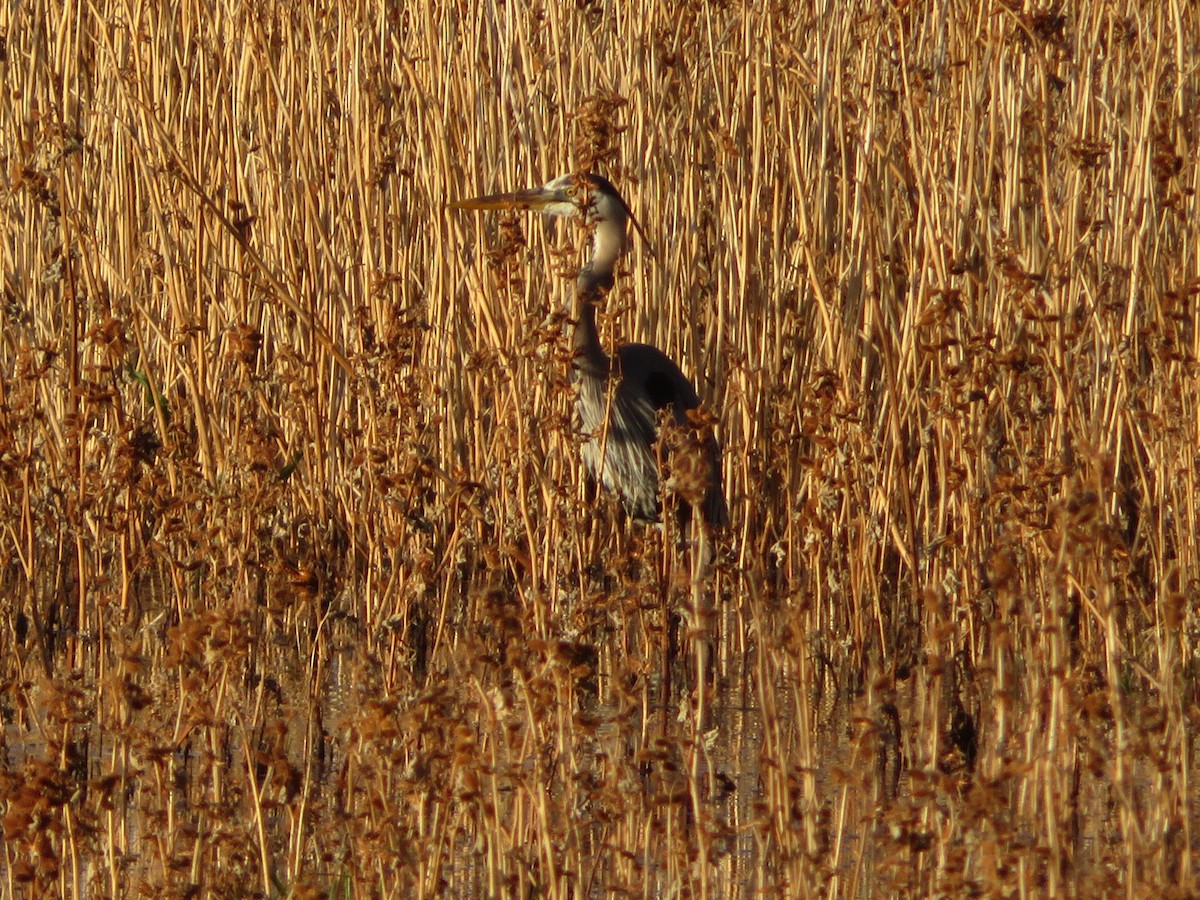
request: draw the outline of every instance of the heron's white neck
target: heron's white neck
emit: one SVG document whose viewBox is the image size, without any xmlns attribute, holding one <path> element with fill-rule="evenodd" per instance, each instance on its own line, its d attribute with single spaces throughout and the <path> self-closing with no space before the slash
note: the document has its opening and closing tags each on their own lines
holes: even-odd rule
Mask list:
<svg viewBox="0 0 1200 900">
<path fill-rule="evenodd" d="M 595 224 L 593 232 L 593 250 L 591 259 L 579 272 L 577 280 L 577 299 L 584 304 L 592 304 L 599 301 L 612 288 L 616 263 L 624 249 L 626 237 L 624 220 L 601 219 Z"/>
<path fill-rule="evenodd" d="M 617 261 L 625 248 L 627 219 L 622 210 L 607 208 L 613 206 L 606 197 L 596 205 L 597 216 L 594 222 L 592 255 L 590 260 L 578 274 L 574 314 L 575 322 L 573 343 L 576 354 L 576 372 L 593 377 L 606 377 L 610 368 L 610 359 L 600 344 L 595 318 L 595 306 L 613 286 L 613 277 Z"/>
<path fill-rule="evenodd" d="M 626 223 L 623 218 L 613 219 L 604 218 L 595 223 L 593 238 L 593 251 L 590 266 L 597 275 L 612 276 L 617 261 L 626 246 Z"/>
</svg>

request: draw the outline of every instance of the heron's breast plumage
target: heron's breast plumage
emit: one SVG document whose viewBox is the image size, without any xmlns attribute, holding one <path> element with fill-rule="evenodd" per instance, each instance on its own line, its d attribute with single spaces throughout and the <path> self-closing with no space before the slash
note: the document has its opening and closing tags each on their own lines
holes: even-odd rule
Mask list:
<svg viewBox="0 0 1200 900">
<path fill-rule="evenodd" d="M 583 462 L 589 473 L 608 489 L 618 494 L 633 518 L 655 520 L 658 515 L 658 467 L 653 450 L 656 434 L 656 410 L 621 379 L 610 387 L 606 381 L 584 372 L 578 380 L 578 410 L 585 439 L 582 449 Z"/>
<path fill-rule="evenodd" d="M 585 438 L 582 454 L 585 465 L 594 478 L 621 497 L 630 514 L 638 519 L 657 520 L 659 511 L 659 468 L 655 453 L 659 411 L 669 408 L 676 421 L 686 423 L 688 410 L 699 406 L 699 399 L 690 383 L 670 359 L 654 347 L 641 344 L 628 344 L 619 348 L 611 366 L 599 369 L 586 363 L 577 367 L 578 409 Z"/>
</svg>

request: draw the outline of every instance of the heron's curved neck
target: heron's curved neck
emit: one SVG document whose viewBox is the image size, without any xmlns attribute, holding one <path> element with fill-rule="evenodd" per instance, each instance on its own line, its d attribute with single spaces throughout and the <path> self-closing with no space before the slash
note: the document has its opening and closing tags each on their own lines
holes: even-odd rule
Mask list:
<svg viewBox="0 0 1200 900">
<path fill-rule="evenodd" d="M 626 223 L 622 220 L 606 219 L 595 222 L 593 234 L 593 253 L 588 267 L 598 275 L 612 277 L 617 261 L 625 247 L 626 237 Z"/>
<path fill-rule="evenodd" d="M 572 342 L 577 368 L 584 372 L 602 377 L 608 372 L 610 361 L 600 342 L 596 322 L 596 304 L 601 301 L 614 284 L 611 272 L 599 273 L 590 264 L 579 272 L 572 315 L 574 322 Z"/>
<path fill-rule="evenodd" d="M 575 322 L 572 341 L 576 359 L 576 368 L 583 373 L 605 378 L 610 370 L 610 359 L 601 345 L 596 324 L 596 306 L 612 288 L 614 282 L 613 275 L 617 261 L 625 245 L 625 222 L 604 218 L 594 224 L 592 259 L 578 274 L 573 317 Z"/>
</svg>

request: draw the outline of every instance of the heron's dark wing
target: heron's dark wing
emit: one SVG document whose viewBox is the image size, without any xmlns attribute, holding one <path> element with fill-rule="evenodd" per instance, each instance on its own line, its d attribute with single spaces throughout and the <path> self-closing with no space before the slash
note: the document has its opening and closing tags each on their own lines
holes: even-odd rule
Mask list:
<svg viewBox="0 0 1200 900">
<path fill-rule="evenodd" d="M 646 377 L 644 383 L 648 398 L 656 410 L 660 410 L 669 406 L 674 406 L 676 398 L 674 385 L 668 375 L 661 371 L 657 370 L 649 373 Z"/>
<path fill-rule="evenodd" d="M 699 398 L 691 383 L 672 360 L 656 348 L 643 344 L 628 344 L 619 348 L 617 355 L 623 391 L 639 393 L 641 400 L 657 411 L 670 407 L 674 410 L 676 419 L 682 423 L 687 421 L 686 411 L 700 406 Z"/>
<path fill-rule="evenodd" d="M 626 426 L 634 426 L 628 433 L 629 437 L 643 440 L 647 462 L 651 459 L 650 447 L 656 439 L 657 416 L 664 409 L 671 409 L 676 422 L 686 427 L 691 425 L 687 412 L 700 407 L 700 400 L 694 387 L 674 362 L 656 348 L 641 343 L 621 346 L 617 353 L 617 370 L 614 375 L 621 377 L 616 399 L 621 415 L 617 416 Z M 728 523 L 728 513 L 723 494 L 720 446 L 710 432 L 707 439 L 707 453 L 710 469 L 710 484 L 702 505 L 702 513 L 709 524 L 721 527 Z"/>
</svg>

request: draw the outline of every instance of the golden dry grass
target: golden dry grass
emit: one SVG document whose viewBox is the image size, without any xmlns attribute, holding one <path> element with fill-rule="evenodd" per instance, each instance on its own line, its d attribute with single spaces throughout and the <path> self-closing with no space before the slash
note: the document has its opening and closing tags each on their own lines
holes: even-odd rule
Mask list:
<svg viewBox="0 0 1200 900">
<path fill-rule="evenodd" d="M 1123 895 L 1197 891 L 1197 516 L 1197 298 L 1200 294 L 1200 13 L 1187 0 L 885 4 L 460 3 L 450 5 L 31 2 L 0 9 L 0 260 L 0 535 L 3 893 L 79 896 L 730 896 Z M 622 188 L 658 250 L 637 246 L 604 317 L 607 338 L 651 341 L 683 364 L 720 423 L 733 523 L 707 584 L 693 587 L 673 536 L 621 524 L 610 502 L 584 502 L 561 319 L 580 235 L 542 222 L 447 212 L 447 199 L 536 183 L 592 163 Z M 685 670 L 704 645 L 715 657 L 709 693 Z"/>
</svg>

